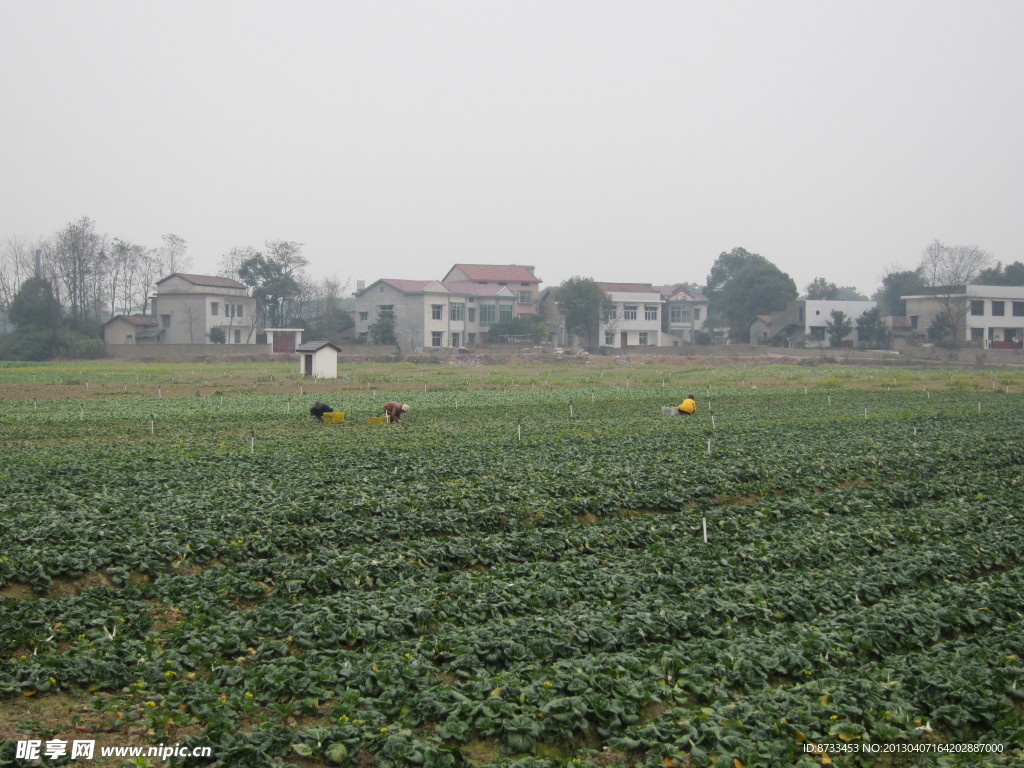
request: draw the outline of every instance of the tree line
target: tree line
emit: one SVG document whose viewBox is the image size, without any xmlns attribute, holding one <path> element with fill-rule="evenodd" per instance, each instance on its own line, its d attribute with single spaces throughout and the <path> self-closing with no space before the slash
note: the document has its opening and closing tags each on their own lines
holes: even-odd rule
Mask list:
<svg viewBox="0 0 1024 768">
<path fill-rule="evenodd" d="M 0 249 L 0 334 L 0 359 L 43 359 L 54 356 L 96 356 L 102 353 L 101 331 L 103 323 L 119 314 L 147 314 L 157 281 L 173 273 L 186 272 L 192 267 L 186 239 L 174 234 L 163 235 L 161 246 L 151 247 L 99 232 L 94 221 L 84 216 L 50 236 L 36 240 L 10 237 Z M 338 341 L 343 331 L 352 325 L 351 317 L 338 306 L 349 288 L 336 278 L 313 278 L 306 273 L 308 262 L 302 255 L 302 244 L 294 241 L 267 241 L 261 250 L 249 246 L 231 249 L 221 260 L 218 274 L 244 283 L 259 301 L 261 325 L 301 327 L 327 340 Z"/>
</svg>

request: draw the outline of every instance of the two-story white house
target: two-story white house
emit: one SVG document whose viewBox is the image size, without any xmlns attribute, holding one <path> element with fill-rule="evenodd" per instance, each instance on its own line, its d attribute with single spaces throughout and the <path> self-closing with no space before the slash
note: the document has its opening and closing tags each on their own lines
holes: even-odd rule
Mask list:
<svg viewBox="0 0 1024 768">
<path fill-rule="evenodd" d="M 833 322 L 832 311 L 841 311 L 852 324 L 851 333 L 843 339 L 844 345 L 854 346 L 859 342 L 856 320 L 877 305 L 874 301 L 829 300 L 821 299 L 799 299 L 788 302 L 785 310 L 772 312 L 769 320 L 762 315 L 751 319 L 751 343 L 768 343 L 780 335 L 790 345 L 804 347 L 826 347 L 831 344 L 827 329 L 829 323 Z"/>
<path fill-rule="evenodd" d="M 152 299 L 152 315 L 156 319 L 160 333 L 159 342 L 163 344 L 201 344 L 211 342 L 210 333 L 215 328 L 222 328 L 226 344 L 255 344 L 258 318 L 258 301 L 249 295 L 245 285 L 233 279 L 215 276 L 175 273 L 156 282 L 156 292 Z"/>
<path fill-rule="evenodd" d="M 1006 286 L 966 285 L 931 289 L 926 293 L 901 297 L 906 303 L 906 316 L 911 330 L 923 335 L 938 315 L 947 311 L 956 313 L 962 320 L 957 323 L 958 335 L 963 335 L 957 341 L 961 343 L 968 342 L 993 348 L 1019 348 L 1019 340 L 1024 338 L 1024 286 Z"/>
<path fill-rule="evenodd" d="M 676 346 L 695 343 L 695 334 L 705 329 L 709 301 L 706 297 L 688 288 L 678 285 L 656 286 L 664 302 L 662 313 L 662 346 Z"/>
<path fill-rule="evenodd" d="M 612 283 L 598 282 L 597 284 L 610 298 L 610 306 L 604 311 L 599 327 L 598 342 L 600 347 L 623 348 L 630 346 L 660 346 L 662 342 L 662 309 L 664 301 L 660 290 L 651 284 L 635 283 Z"/>
<path fill-rule="evenodd" d="M 445 281 L 425 280 L 380 279 L 356 293 L 355 332 L 363 340 L 372 341 L 371 327 L 380 319 L 393 318 L 397 345 L 404 351 L 468 347 L 481 343 L 491 325 L 514 318 L 517 300 L 512 290 L 507 286 L 484 284 L 461 280 Z"/>
</svg>

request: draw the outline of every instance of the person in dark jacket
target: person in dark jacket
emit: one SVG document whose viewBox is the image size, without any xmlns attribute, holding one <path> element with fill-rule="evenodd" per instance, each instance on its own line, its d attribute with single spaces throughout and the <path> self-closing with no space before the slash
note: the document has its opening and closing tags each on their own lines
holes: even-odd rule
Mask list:
<svg viewBox="0 0 1024 768">
<path fill-rule="evenodd" d="M 384 410 L 389 419 L 390 422 L 399 422 L 403 414 L 409 410 L 410 406 L 406 404 L 394 402 L 389 402 L 384 405 Z"/>
<path fill-rule="evenodd" d="M 310 415 L 319 421 L 323 422 L 323 414 L 326 413 L 333 412 L 333 409 L 329 406 L 319 401 L 317 401 L 310 409 Z"/>
</svg>

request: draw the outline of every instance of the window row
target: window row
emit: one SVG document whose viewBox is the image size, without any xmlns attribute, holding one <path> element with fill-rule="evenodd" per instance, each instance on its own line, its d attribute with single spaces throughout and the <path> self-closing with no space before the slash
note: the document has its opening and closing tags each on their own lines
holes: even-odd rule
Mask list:
<svg viewBox="0 0 1024 768">
<path fill-rule="evenodd" d="M 990 316 L 1005 316 L 1007 302 L 1002 300 L 990 300 Z M 985 316 L 985 308 L 986 300 L 971 300 L 970 305 L 970 314 L 973 316 Z M 1017 317 L 1024 317 L 1024 301 L 1010 301 L 1012 316 Z"/>
<path fill-rule="evenodd" d="M 510 304 L 495 305 L 491 304 L 481 304 L 479 308 L 479 322 L 485 325 L 513 320 L 514 315 L 514 307 Z M 449 321 L 477 323 L 477 307 L 466 307 L 464 302 L 451 302 L 449 306 Z M 378 305 L 378 318 L 383 319 L 395 317 L 394 305 Z M 431 304 L 430 313 L 431 320 L 444 320 L 444 304 Z M 360 311 L 359 316 L 360 321 L 366 321 L 370 320 L 368 311 Z"/>
<path fill-rule="evenodd" d="M 622 305 L 622 320 L 637 320 L 639 315 L 639 305 Z M 658 305 L 644 305 L 644 321 L 658 321 Z M 607 308 L 604 316 L 606 321 L 616 320 L 618 317 L 618 308 L 614 306 Z"/>
<path fill-rule="evenodd" d="M 223 303 L 223 317 L 244 317 L 244 305 L 240 304 L 233 304 Z M 221 302 L 211 302 L 210 307 L 212 316 L 220 316 Z"/>
</svg>

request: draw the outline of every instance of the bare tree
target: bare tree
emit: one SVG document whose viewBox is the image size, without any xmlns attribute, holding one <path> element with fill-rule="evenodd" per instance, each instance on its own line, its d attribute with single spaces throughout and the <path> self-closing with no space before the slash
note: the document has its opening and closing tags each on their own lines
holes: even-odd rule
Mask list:
<svg viewBox="0 0 1024 768">
<path fill-rule="evenodd" d="M 35 251 L 40 248 L 40 244 L 20 239 L 16 237 L 10 237 L 0 251 L 0 313 L 6 314 L 14 297 L 26 280 L 35 275 Z"/>
<path fill-rule="evenodd" d="M 921 269 L 927 284 L 933 287 L 965 286 L 971 283 L 979 273 L 990 265 L 993 257 L 986 251 L 975 245 L 964 245 L 948 246 L 936 239 L 924 249 L 922 256 Z"/>
<path fill-rule="evenodd" d="M 257 255 L 258 252 L 250 246 L 240 248 L 233 248 L 227 253 L 222 256 L 218 269 L 218 276 L 239 280 L 239 270 L 242 264 Z"/>
<path fill-rule="evenodd" d="M 148 295 L 153 276 L 156 272 L 152 253 L 143 246 L 114 238 L 109 250 L 107 277 L 109 289 L 111 309 L 113 314 L 129 314 L 135 307 L 141 307 L 144 312 L 148 304 Z"/>
<path fill-rule="evenodd" d="M 943 321 L 948 325 L 953 343 L 958 345 L 966 339 L 967 286 L 992 262 L 992 255 L 977 246 L 948 246 L 936 239 L 924 249 L 920 269 L 927 284 L 931 287 L 944 315 Z"/>
<path fill-rule="evenodd" d="M 165 276 L 171 274 L 184 271 L 191 267 L 191 258 L 187 254 L 187 240 L 175 234 L 166 234 L 162 237 L 164 245 L 158 250 L 158 256 L 161 269 Z"/>
<path fill-rule="evenodd" d="M 54 270 L 60 282 L 62 301 L 73 320 L 85 320 L 95 309 L 96 290 L 99 282 L 97 278 L 103 268 L 102 238 L 96 233 L 94 223 L 87 216 L 68 225 L 54 236 L 49 249 Z"/>
</svg>

